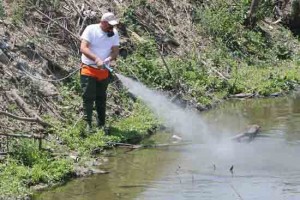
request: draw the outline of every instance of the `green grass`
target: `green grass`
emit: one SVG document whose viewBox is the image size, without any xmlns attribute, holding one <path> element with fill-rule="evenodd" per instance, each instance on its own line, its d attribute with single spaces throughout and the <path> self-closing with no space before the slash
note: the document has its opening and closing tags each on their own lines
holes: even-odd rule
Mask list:
<svg viewBox="0 0 300 200">
<path fill-rule="evenodd" d="M 299 66 L 293 65 L 291 66 L 284 66 L 275 68 L 269 67 L 250 67 L 239 70 L 237 74 L 232 79 L 233 81 L 236 77 L 237 83 L 236 81 L 236 86 L 240 92 L 252 93 L 256 93 L 260 95 L 267 96 L 273 93 L 280 93 L 289 91 L 295 88 L 296 85 L 299 84 L 300 73 L 299 72 Z"/>
<path fill-rule="evenodd" d="M 86 124 L 83 120 L 79 120 L 79 121 L 74 127 L 73 125 L 63 126 L 60 128 L 57 127 L 56 130 L 63 142 L 70 150 L 78 150 L 82 154 L 89 154 L 93 150 L 97 148 L 105 148 L 109 143 L 120 142 L 136 142 L 140 141 L 148 135 L 148 130 L 154 127 L 158 123 L 151 111 L 139 102 L 134 104 L 134 107 L 132 113 L 128 118 L 122 119 L 111 119 L 111 122 L 109 122 L 110 134 L 106 136 L 103 130 L 95 129 L 95 133 L 91 134 L 85 131 Z"/>
<path fill-rule="evenodd" d="M 0 184 L 0 197 L 12 197 L 23 196 L 29 194 L 31 194 L 30 187 L 31 186 L 41 183 L 52 185 L 56 183 L 64 182 L 73 176 L 73 162 L 68 160 L 59 158 L 55 159 L 51 157 L 49 153 L 45 152 L 39 150 L 37 144 L 31 140 L 21 140 L 19 141 L 15 141 L 12 147 L 13 151 L 10 155 L 5 162 L 0 164 L 0 177 L 1 175 Z"/>
<path fill-rule="evenodd" d="M 120 138 L 120 141 L 132 143 L 137 143 L 146 138 L 151 132 L 151 130 L 159 124 L 159 122 L 155 117 L 151 111 L 144 105 L 140 103 L 138 103 L 134 105 L 134 110 L 131 116 L 125 119 L 118 121 L 114 123 L 113 124 L 112 134 L 117 137 Z"/>
</svg>

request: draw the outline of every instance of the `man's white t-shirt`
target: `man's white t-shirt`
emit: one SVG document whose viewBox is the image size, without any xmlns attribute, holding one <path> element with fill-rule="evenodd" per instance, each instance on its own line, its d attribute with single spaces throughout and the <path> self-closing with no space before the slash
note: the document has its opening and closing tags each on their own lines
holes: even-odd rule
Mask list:
<svg viewBox="0 0 300 200">
<path fill-rule="evenodd" d="M 114 46 L 119 46 L 119 36 L 117 30 L 114 29 L 114 36 L 110 37 L 108 37 L 106 32 L 102 31 L 100 24 L 93 24 L 88 26 L 87 26 L 83 33 L 82 32 L 81 38 L 89 42 L 90 44 L 90 50 L 95 54 L 101 59 L 103 60 L 109 56 L 111 52 L 111 48 Z M 83 53 L 81 57 L 82 63 L 83 63 L 87 65 L 96 65 L 96 63 L 92 60 L 87 57 L 86 57 Z"/>
</svg>

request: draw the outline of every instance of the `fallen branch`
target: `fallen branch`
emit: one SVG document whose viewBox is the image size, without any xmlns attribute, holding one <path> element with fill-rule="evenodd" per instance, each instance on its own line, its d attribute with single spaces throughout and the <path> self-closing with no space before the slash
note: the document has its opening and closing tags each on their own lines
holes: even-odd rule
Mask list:
<svg viewBox="0 0 300 200">
<path fill-rule="evenodd" d="M 51 126 L 50 124 L 46 122 L 40 117 L 32 110 L 28 107 L 27 103 L 17 94 L 17 91 L 18 90 L 14 89 L 9 92 L 6 92 L 5 95 L 9 98 L 7 99 L 12 99 L 23 111 L 26 114 L 32 118 L 34 118 L 36 122 L 42 125 L 42 126 L 47 127 Z"/>
<path fill-rule="evenodd" d="M 242 142 L 245 138 L 247 142 L 251 142 L 256 137 L 260 130 L 260 126 L 256 124 L 250 126 L 249 127 L 246 131 L 231 138 L 232 141 Z"/>
<path fill-rule="evenodd" d="M 125 148 L 133 149 L 148 148 L 154 148 L 169 147 L 176 146 L 189 145 L 193 143 L 191 142 L 177 142 L 179 143 L 174 143 L 158 144 L 148 144 L 142 145 L 144 144 L 139 145 L 124 143 L 109 143 L 109 145 Z"/>
<path fill-rule="evenodd" d="M 158 47 L 157 50 L 157 51 L 159 54 L 165 67 L 166 67 L 167 71 L 168 74 L 171 79 L 173 78 L 168 65 L 164 58 L 163 54 L 162 53 L 159 49 Z M 163 51 L 163 46 L 162 49 Z"/>
<path fill-rule="evenodd" d="M 43 139 L 45 136 L 42 134 L 34 134 L 30 135 L 26 134 L 16 134 L 4 133 L 0 133 L 0 136 L 12 137 L 19 138 L 27 138 L 31 139 L 29 138 L 38 139 Z"/>
<path fill-rule="evenodd" d="M 213 71 L 221 78 L 227 81 L 228 81 L 228 78 L 223 75 L 223 74 L 213 67 L 212 66 L 208 66 L 208 65 L 205 61 L 201 60 L 200 61 L 203 65 L 209 67 L 207 68 Z"/>
<path fill-rule="evenodd" d="M 228 78 L 223 75 L 222 73 L 215 69 L 216 68 L 211 67 L 210 69 L 217 73 L 219 76 L 220 77 L 223 79 L 227 80 L 228 82 Z"/>
<path fill-rule="evenodd" d="M 272 21 L 269 19 L 263 19 L 262 22 L 266 23 L 266 26 L 267 24 L 269 29 L 273 29 L 273 27 L 269 25 L 275 25 L 281 22 L 282 22 L 282 18 L 277 19 L 276 21 Z"/>
<path fill-rule="evenodd" d="M 254 94 L 252 93 L 240 93 L 238 94 L 230 95 L 230 98 L 241 98 L 239 99 L 250 98 L 254 96 Z"/>
<path fill-rule="evenodd" d="M 62 121 L 67 121 L 62 117 L 61 116 L 59 113 L 57 113 L 55 109 L 50 105 L 49 104 L 44 98 L 40 98 L 49 110 L 58 118 Z"/>
<path fill-rule="evenodd" d="M 81 35 L 84 29 L 86 21 L 88 17 L 86 15 L 83 19 L 81 26 L 78 32 L 79 35 Z"/>
<path fill-rule="evenodd" d="M 32 122 L 38 122 L 37 118 L 30 118 L 17 116 L 5 111 L 0 111 L 0 116 L 1 114 L 12 118 L 13 118 L 17 120 Z"/>
<path fill-rule="evenodd" d="M 282 22 L 282 18 L 279 18 L 279 19 L 273 22 L 270 23 L 273 25 L 275 25 L 281 22 Z"/>
<path fill-rule="evenodd" d="M 9 61 L 10 62 L 8 57 L 4 54 L 4 53 L 0 48 L 0 62 L 7 65 L 8 63 L 9 65 Z"/>
<path fill-rule="evenodd" d="M 194 143 L 190 142 L 179 142 L 177 143 L 173 143 L 159 144 L 143 145 L 143 148 L 155 148 L 166 147 L 179 146 L 190 145 Z"/>
<path fill-rule="evenodd" d="M 143 145 L 138 145 L 126 143 L 114 143 L 116 142 L 110 143 L 110 142 L 106 144 L 109 146 L 119 147 L 134 149 L 138 149 L 143 147 Z"/>
<path fill-rule="evenodd" d="M 50 17 L 39 10 L 35 8 L 36 11 L 40 14 L 56 24 L 61 28 L 66 31 L 72 36 L 76 39 L 79 40 L 80 40 L 80 37 L 69 30 L 60 24 L 56 21 L 54 20 Z"/>
</svg>

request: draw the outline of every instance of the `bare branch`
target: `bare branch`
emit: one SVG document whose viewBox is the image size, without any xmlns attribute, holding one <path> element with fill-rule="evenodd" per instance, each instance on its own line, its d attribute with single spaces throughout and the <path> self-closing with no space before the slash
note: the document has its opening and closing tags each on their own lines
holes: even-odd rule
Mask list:
<svg viewBox="0 0 300 200">
<path fill-rule="evenodd" d="M 4 133 L 0 133 L 0 136 L 14 137 L 19 138 L 30 138 L 39 139 L 43 139 L 45 136 L 42 134 L 34 134 L 30 135 L 24 134 L 16 134 Z"/>
<path fill-rule="evenodd" d="M 51 126 L 50 124 L 46 122 L 40 117 L 32 110 L 28 107 L 27 103 L 17 94 L 17 90 L 15 89 L 14 89 L 9 92 L 7 92 L 4 94 L 8 97 L 6 98 L 13 100 L 23 111 L 26 114 L 32 118 L 36 119 L 36 122 L 42 125 L 47 127 Z"/>
<path fill-rule="evenodd" d="M 69 30 L 62 25 L 58 23 L 58 22 L 54 20 L 50 17 L 42 12 L 35 8 L 36 11 L 40 14 L 56 24 L 61 28 L 66 31 L 72 36 L 76 39 L 79 40 L 80 40 L 79 36 Z"/>
<path fill-rule="evenodd" d="M 11 113 L 4 111 L 0 111 L 0 115 L 4 115 L 12 118 L 18 120 L 32 122 L 37 122 L 37 119 L 35 118 L 30 118 L 17 116 Z"/>
</svg>

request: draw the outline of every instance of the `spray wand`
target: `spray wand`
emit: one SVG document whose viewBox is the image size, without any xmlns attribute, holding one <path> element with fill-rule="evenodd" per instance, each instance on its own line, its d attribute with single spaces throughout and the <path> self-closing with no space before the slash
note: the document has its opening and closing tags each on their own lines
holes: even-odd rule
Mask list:
<svg viewBox="0 0 300 200">
<path fill-rule="evenodd" d="M 104 64 L 103 67 L 104 65 L 104 69 L 105 67 L 108 71 L 114 75 L 115 75 L 115 73 L 113 69 L 108 65 L 110 64 Z"/>
<path fill-rule="evenodd" d="M 110 82 L 114 82 L 112 81 L 117 80 L 119 79 L 115 72 L 113 68 L 111 68 L 109 64 L 103 64 L 103 68 L 107 69 L 109 71 L 110 75 L 109 74 L 110 78 L 109 77 L 110 81 Z"/>
</svg>

